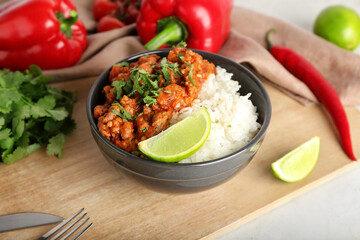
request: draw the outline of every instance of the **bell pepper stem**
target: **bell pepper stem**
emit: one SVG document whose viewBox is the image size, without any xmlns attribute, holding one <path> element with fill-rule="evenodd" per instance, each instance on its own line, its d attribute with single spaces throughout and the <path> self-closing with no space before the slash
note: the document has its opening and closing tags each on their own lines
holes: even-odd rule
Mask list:
<svg viewBox="0 0 360 240">
<path fill-rule="evenodd" d="M 167 17 L 169 18 L 165 18 L 158 21 L 158 34 L 146 44 L 144 45 L 145 49 L 150 50 L 154 50 L 160 47 L 165 44 L 170 45 L 168 46 L 175 45 L 181 41 L 185 41 L 188 35 L 188 31 L 187 28 L 183 22 L 182 22 L 178 19 L 174 17 Z"/>
<path fill-rule="evenodd" d="M 78 18 L 78 14 L 76 10 L 72 10 L 69 12 L 69 16 L 70 17 L 66 18 L 63 13 L 59 11 L 59 12 L 56 13 L 56 17 L 58 18 L 60 25 L 60 31 L 64 33 L 65 34 L 67 38 L 71 38 L 71 33 L 72 31 L 71 26 L 76 23 L 76 22 Z"/>
</svg>

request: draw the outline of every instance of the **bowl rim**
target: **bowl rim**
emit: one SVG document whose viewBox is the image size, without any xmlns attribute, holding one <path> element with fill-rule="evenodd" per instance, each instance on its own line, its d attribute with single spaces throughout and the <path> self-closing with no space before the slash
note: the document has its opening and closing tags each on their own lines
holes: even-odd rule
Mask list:
<svg viewBox="0 0 360 240">
<path fill-rule="evenodd" d="M 171 48 L 165 48 L 161 49 L 144 51 L 131 55 L 116 62 L 101 73 L 93 83 L 88 93 L 86 104 L 86 109 L 88 121 L 92 130 L 106 145 L 119 154 L 141 164 L 149 164 L 155 167 L 180 168 L 193 168 L 210 165 L 226 161 L 236 155 L 240 155 L 248 149 L 252 148 L 263 138 L 270 123 L 272 112 L 272 107 L 269 95 L 263 84 L 261 82 L 259 78 L 244 66 L 228 58 L 218 54 L 195 49 L 187 48 L 201 55 L 206 59 L 205 55 L 212 55 L 221 60 L 232 64 L 238 67 L 250 78 L 256 83 L 265 99 L 266 109 L 264 116 L 264 120 L 259 130 L 253 138 L 244 146 L 235 152 L 219 158 L 201 162 L 189 163 L 183 163 L 173 162 L 175 163 L 164 162 L 148 159 L 143 159 L 125 151 L 116 146 L 101 134 L 98 130 L 92 113 L 91 104 L 92 96 L 94 96 L 96 87 L 109 72 L 113 65 L 125 61 L 133 61 L 144 55 L 164 53 L 170 52 Z"/>
</svg>

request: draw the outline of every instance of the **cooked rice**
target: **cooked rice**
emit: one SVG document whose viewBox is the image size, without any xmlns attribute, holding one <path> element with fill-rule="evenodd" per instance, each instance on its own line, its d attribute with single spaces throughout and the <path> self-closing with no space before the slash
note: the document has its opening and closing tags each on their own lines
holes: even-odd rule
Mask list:
<svg viewBox="0 0 360 240">
<path fill-rule="evenodd" d="M 242 97 L 238 92 L 241 87 L 237 81 L 231 79 L 233 74 L 218 66 L 216 70 L 218 74 L 209 76 L 208 80 L 203 85 L 199 94 L 199 98 L 195 100 L 191 107 L 188 107 L 181 110 L 180 113 L 174 116 L 170 123 L 171 125 L 183 119 L 202 106 L 206 106 L 211 118 L 211 130 L 209 135 L 203 146 L 194 154 L 188 158 L 179 162 L 182 163 L 201 162 L 219 158 L 235 152 L 247 144 L 256 134 L 261 126 L 257 121 L 258 114 L 255 107 L 249 98 L 252 94 L 250 93 Z"/>
</svg>

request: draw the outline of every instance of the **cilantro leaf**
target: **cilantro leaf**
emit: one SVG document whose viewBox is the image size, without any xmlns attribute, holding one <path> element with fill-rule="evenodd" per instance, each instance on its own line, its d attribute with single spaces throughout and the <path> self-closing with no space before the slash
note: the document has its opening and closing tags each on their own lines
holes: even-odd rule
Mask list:
<svg viewBox="0 0 360 240">
<path fill-rule="evenodd" d="M 17 117 L 16 117 L 12 119 L 12 135 L 13 135 L 15 139 L 19 139 L 23 134 L 25 129 L 25 123 L 24 119 Z"/>
<path fill-rule="evenodd" d="M 169 68 L 167 63 L 167 59 L 165 56 L 163 59 L 162 57 L 161 64 L 161 70 L 163 74 L 164 78 L 166 81 L 166 85 L 170 84 L 171 80 L 170 74 L 169 74 L 168 70 Z"/>
<path fill-rule="evenodd" d="M 112 82 L 111 86 L 115 87 L 115 89 L 114 93 L 116 97 L 116 99 L 120 101 L 122 97 L 123 88 L 126 84 L 127 83 L 123 80 L 118 80 L 120 81 L 116 81 Z"/>
<path fill-rule="evenodd" d="M 13 88 L 11 87 L 17 88 L 21 85 L 24 80 L 24 78 L 21 72 L 18 71 L 14 72 L 9 71 L 5 70 L 2 75 L 1 73 L 0 76 L 0 86 L 4 88 Z"/>
<path fill-rule="evenodd" d="M 193 81 L 192 75 L 193 77 L 193 72 L 194 66 L 191 64 L 187 62 L 184 63 L 186 63 L 189 68 L 190 66 L 190 71 L 188 73 L 188 78 L 191 83 L 196 87 L 197 87 L 194 80 Z"/>
<path fill-rule="evenodd" d="M 7 128 L 0 131 L 0 141 L 4 140 L 10 137 L 11 131 L 11 129 Z"/>
<path fill-rule="evenodd" d="M 47 146 L 47 154 L 50 155 L 56 156 L 60 159 L 62 159 L 62 154 L 65 143 L 65 135 L 61 133 L 58 134 L 49 139 L 49 143 Z"/>
<path fill-rule="evenodd" d="M 130 113 L 128 113 L 125 109 L 120 103 L 116 102 L 115 102 L 111 105 L 115 105 L 119 107 L 120 109 L 120 111 L 114 110 L 116 109 L 112 110 L 112 114 L 113 113 L 125 120 L 132 120 L 136 118 L 136 116 L 134 117 L 132 117 Z"/>
<path fill-rule="evenodd" d="M 21 97 L 21 94 L 15 89 L 5 88 L 1 88 L 0 91 L 0 112 L 5 114 L 11 112 L 12 108 L 12 104 L 15 102 L 20 101 Z"/>
<path fill-rule="evenodd" d="M 174 72 L 174 76 L 181 76 L 182 74 L 180 70 L 179 71 L 179 66 L 177 62 L 173 63 L 168 63 L 166 57 L 164 57 L 161 61 L 161 70 L 165 79 L 166 80 L 165 85 L 169 85 L 171 81 L 171 76 L 170 78 L 169 70 L 171 70 Z"/>
<path fill-rule="evenodd" d="M 9 138 L 4 139 L 0 141 L 0 147 L 3 149 L 5 149 L 5 151 L 3 151 L 1 155 L 1 159 L 4 159 L 7 155 L 13 151 L 14 142 L 15 142 L 14 138 L 9 137 Z"/>
<path fill-rule="evenodd" d="M 73 106 L 77 98 L 77 93 L 58 89 L 50 86 L 49 81 L 53 78 L 43 75 L 39 67 L 34 65 L 24 72 L 17 71 L 13 72 L 8 69 L 4 69 L 0 70 L 0 151 L 1 161 L 6 164 L 10 164 L 29 155 L 42 147 L 47 146 L 47 153 L 61 158 L 65 140 L 65 135 L 69 134 L 75 129 L 76 124 L 72 117 Z"/>
<path fill-rule="evenodd" d="M 6 119 L 4 117 L 0 116 L 0 129 L 2 129 L 5 124 Z"/>
<path fill-rule="evenodd" d="M 185 41 L 180 41 L 176 46 L 180 48 L 185 48 L 187 45 Z"/>
<path fill-rule="evenodd" d="M 129 63 L 125 61 L 122 62 L 114 64 L 114 66 L 127 67 L 129 67 Z"/>
<path fill-rule="evenodd" d="M 36 104 L 37 106 L 47 109 L 53 109 L 56 105 L 56 101 L 55 96 L 51 95 L 45 95 L 44 97 L 40 98 Z"/>
<path fill-rule="evenodd" d="M 64 120 L 69 114 L 67 110 L 66 111 L 65 107 L 60 107 L 55 109 L 49 110 L 48 111 L 49 115 L 50 113 L 51 118 L 56 119 L 54 120 L 60 121 Z"/>
<path fill-rule="evenodd" d="M 148 106 L 152 104 L 156 104 L 157 103 L 156 99 L 150 96 L 147 96 L 143 98 L 143 100 L 147 107 Z"/>
<path fill-rule="evenodd" d="M 26 157 L 35 152 L 41 148 L 41 145 L 36 143 L 23 147 L 18 147 L 10 154 L 8 154 L 4 159 L 3 157 L 3 162 L 6 164 L 10 164 L 16 161 Z"/>
</svg>

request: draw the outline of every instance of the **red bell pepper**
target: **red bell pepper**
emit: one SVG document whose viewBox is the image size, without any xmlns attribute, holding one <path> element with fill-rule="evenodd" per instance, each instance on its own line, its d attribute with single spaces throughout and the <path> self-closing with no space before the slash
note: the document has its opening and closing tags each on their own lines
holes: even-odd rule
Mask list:
<svg viewBox="0 0 360 240">
<path fill-rule="evenodd" d="M 53 69 L 67 67 L 75 64 L 80 58 L 87 44 L 86 34 L 86 30 L 82 22 L 78 20 L 78 16 L 75 5 L 69 0 L 14 0 L 0 6 L 0 68 L 8 68 L 12 70 L 25 70 L 32 64 L 38 65 L 41 69 Z"/>
<path fill-rule="evenodd" d="M 145 48 L 150 50 L 177 44 L 181 41 L 185 41 L 189 48 L 197 49 L 212 52 L 217 52 L 221 47 L 227 38 L 231 27 L 230 16 L 233 4 L 233 0 L 159 0 L 144 0 L 142 3 L 139 16 L 137 20 L 137 32 L 145 46 Z"/>
</svg>

